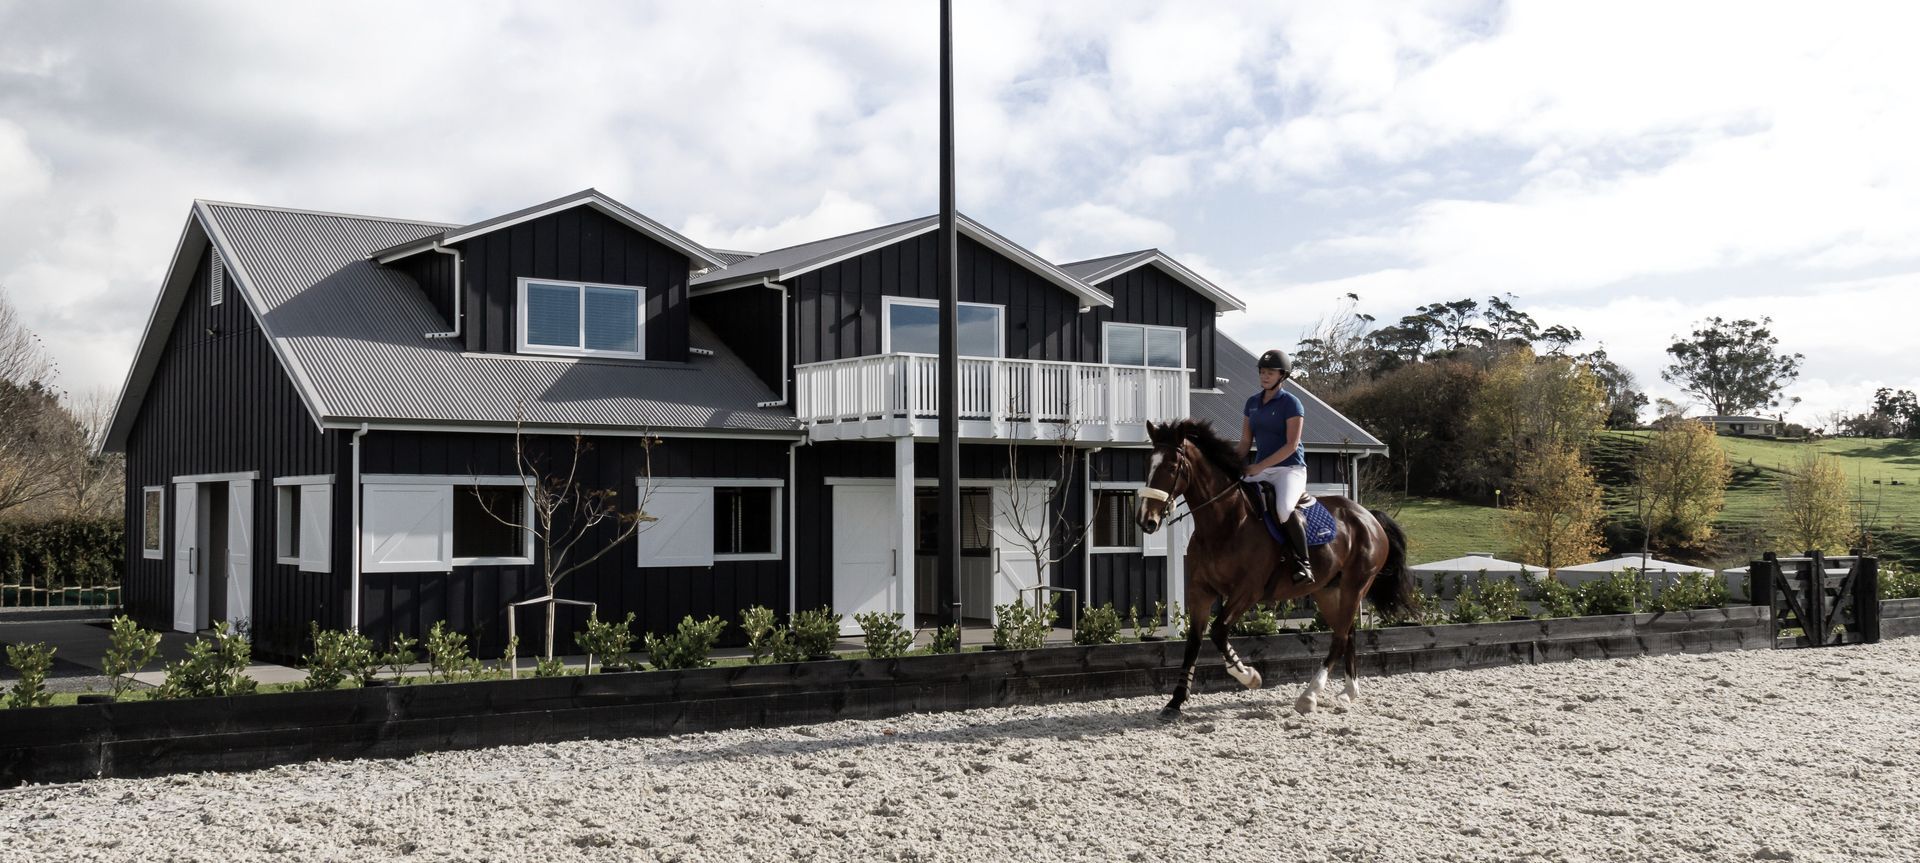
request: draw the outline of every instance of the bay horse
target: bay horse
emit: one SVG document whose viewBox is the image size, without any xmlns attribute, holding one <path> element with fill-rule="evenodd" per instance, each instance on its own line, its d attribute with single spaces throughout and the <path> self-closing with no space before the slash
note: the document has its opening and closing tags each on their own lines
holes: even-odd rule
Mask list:
<svg viewBox="0 0 1920 863">
<path fill-rule="evenodd" d="M 1336 538 L 1310 550 L 1314 581 L 1297 583 L 1285 570 L 1285 547 L 1266 530 L 1252 491 L 1240 481 L 1245 462 L 1238 448 L 1217 436 L 1208 422 L 1192 419 L 1148 426 L 1153 449 L 1137 518 L 1141 529 L 1150 534 L 1167 524 L 1175 499 L 1184 498 L 1194 525 L 1187 556 L 1185 602 L 1189 617 L 1183 676 L 1159 717 L 1165 722 L 1177 719 L 1191 689 L 1203 633 L 1211 619 L 1211 636 L 1233 679 L 1250 689 L 1261 686 L 1261 675 L 1238 657 L 1228 640 L 1229 628 L 1257 603 L 1284 601 L 1311 594 L 1333 634 L 1328 659 L 1294 704 L 1301 714 L 1315 709 L 1335 661 L 1344 658 L 1346 681 L 1342 697 L 1350 702 L 1358 698 L 1356 653 L 1353 635 L 1362 598 L 1372 601 L 1379 613 L 1404 617 L 1413 611 L 1418 590 L 1406 565 L 1406 539 L 1403 530 L 1385 513 L 1366 509 L 1344 496 L 1318 496 L 1318 503 L 1334 515 L 1338 526 Z M 1216 599 L 1222 604 L 1217 617 L 1211 612 Z"/>
</svg>

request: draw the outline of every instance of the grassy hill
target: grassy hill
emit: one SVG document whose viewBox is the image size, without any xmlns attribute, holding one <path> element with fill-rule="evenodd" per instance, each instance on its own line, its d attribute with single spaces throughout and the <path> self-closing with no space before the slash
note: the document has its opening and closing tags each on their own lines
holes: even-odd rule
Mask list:
<svg viewBox="0 0 1920 863">
<path fill-rule="evenodd" d="M 1719 519 L 1712 563 L 1728 566 L 1741 564 L 1769 548 L 1762 533 L 1784 469 L 1809 447 L 1836 459 L 1855 484 L 1855 494 L 1868 511 L 1877 513 L 1875 521 L 1882 540 L 1881 553 L 1910 561 L 1920 560 L 1920 441 L 1889 439 L 1834 439 L 1801 443 L 1720 437 L 1733 471 L 1726 507 Z M 1410 534 L 1410 561 L 1418 563 L 1455 557 L 1471 551 L 1490 551 L 1506 557 L 1511 552 L 1500 529 L 1497 509 L 1444 499 L 1418 498 L 1400 504 L 1397 518 Z M 1607 432 L 1595 439 L 1589 454 L 1616 520 L 1630 519 L 1631 508 L 1624 490 L 1631 481 L 1630 461 L 1647 432 Z"/>
</svg>

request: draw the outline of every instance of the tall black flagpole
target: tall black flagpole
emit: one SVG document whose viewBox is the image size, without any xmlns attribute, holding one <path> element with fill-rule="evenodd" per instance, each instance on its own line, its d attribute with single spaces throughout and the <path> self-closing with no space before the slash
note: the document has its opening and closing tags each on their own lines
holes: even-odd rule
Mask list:
<svg viewBox="0 0 1920 863">
<path fill-rule="evenodd" d="M 958 393 L 958 281 L 954 151 L 952 21 L 951 0 L 940 0 L 940 40 L 939 225 L 937 235 L 937 295 L 939 299 L 939 569 L 936 584 L 947 585 L 951 605 L 944 620 L 958 625 L 961 617 L 960 562 L 961 519 L 959 490 Z"/>
</svg>

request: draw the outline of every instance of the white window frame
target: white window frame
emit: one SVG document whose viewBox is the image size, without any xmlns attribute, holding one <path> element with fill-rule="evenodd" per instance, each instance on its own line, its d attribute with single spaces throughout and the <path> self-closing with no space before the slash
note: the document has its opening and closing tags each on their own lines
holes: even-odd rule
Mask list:
<svg viewBox="0 0 1920 863">
<path fill-rule="evenodd" d="M 516 350 L 523 353 L 581 357 L 601 357 L 631 359 L 646 359 L 646 330 L 648 291 L 646 286 L 587 282 L 573 280 L 521 277 L 516 280 Z M 587 288 L 603 288 L 635 291 L 638 295 L 636 314 L 636 352 L 591 349 L 586 347 L 585 328 L 586 305 L 583 290 Z M 580 347 L 573 347 L 530 344 L 527 338 L 529 285 L 534 283 L 580 289 L 578 307 L 579 320 L 577 325 Z"/>
<path fill-rule="evenodd" d="M 1139 368 L 1162 369 L 1173 371 L 1193 371 L 1187 365 L 1187 331 L 1185 327 L 1156 325 L 1109 321 L 1103 324 L 1101 343 L 1101 355 L 1103 364 L 1113 365 L 1109 360 L 1111 331 L 1119 327 L 1135 328 L 1143 330 L 1143 359 L 1150 358 L 1149 342 L 1144 331 L 1158 330 L 1175 332 L 1180 335 L 1181 353 L 1180 366 L 1159 366 L 1148 363 L 1136 366 L 1126 367 Z"/>
<path fill-rule="evenodd" d="M 301 485 L 286 484 L 275 481 L 275 563 L 286 565 L 299 565 L 300 559 L 298 552 L 290 553 L 290 541 L 297 537 L 300 529 L 297 508 L 301 493 Z M 290 498 L 294 505 L 289 507 Z"/>
<path fill-rule="evenodd" d="M 471 566 L 529 566 L 533 564 L 535 532 L 532 526 L 532 491 L 521 477 L 515 476 L 398 475 L 363 475 L 362 485 L 429 487 L 447 488 L 450 496 L 458 496 L 466 486 L 521 486 L 524 491 L 523 513 L 528 524 L 523 528 L 523 556 L 467 557 L 452 556 L 452 550 L 457 539 L 450 533 L 447 538 L 448 565 L 452 567 Z M 447 519 L 450 530 L 453 523 L 452 501 L 450 497 Z M 363 566 L 368 571 L 393 571 L 389 570 L 376 570 Z"/>
<path fill-rule="evenodd" d="M 316 486 L 326 487 L 330 492 L 334 481 L 333 475 L 312 475 L 275 477 L 272 482 L 275 489 L 274 559 L 278 564 L 299 566 L 303 572 L 330 572 L 332 512 L 327 512 L 322 523 L 324 535 L 312 538 L 318 539 L 321 547 L 311 548 L 307 546 L 304 530 L 306 525 L 307 489 Z M 287 540 L 294 535 L 302 536 L 302 545 L 299 555 L 288 555 Z M 289 522 L 290 510 L 286 505 L 288 496 L 299 501 L 300 518 Z M 331 495 L 327 505 L 331 508 Z"/>
<path fill-rule="evenodd" d="M 1089 484 L 1089 492 L 1086 508 L 1088 519 L 1092 519 L 1096 512 L 1096 503 L 1101 491 L 1130 491 L 1138 500 L 1138 491 L 1142 483 L 1110 481 L 1096 481 Z M 1138 545 L 1102 546 L 1092 544 L 1093 528 L 1089 524 L 1088 535 L 1088 546 L 1090 553 L 1101 554 L 1134 553 L 1143 553 L 1146 537 L 1144 531 L 1140 531 L 1142 543 Z"/>
<path fill-rule="evenodd" d="M 635 479 L 643 505 L 649 489 L 772 488 L 778 490 L 772 496 L 772 552 L 723 554 L 715 552 L 710 553 L 711 563 L 757 561 L 771 561 L 784 559 L 784 494 L 778 492 L 785 489 L 785 480 L 781 478 L 654 478 L 650 481 L 643 477 Z M 651 563 L 644 558 L 645 548 L 637 542 L 637 562 L 642 569 L 669 568 L 701 564 Z M 711 518 L 718 519 L 717 511 L 713 506 L 713 497 L 708 497 L 708 511 Z M 714 525 L 711 521 L 702 528 L 709 537 L 713 533 Z"/>
<path fill-rule="evenodd" d="M 895 353 L 892 347 L 891 328 L 891 309 L 900 305 L 939 309 L 939 301 L 905 297 L 888 296 L 883 298 L 882 319 L 882 337 L 881 354 Z M 1000 324 L 995 328 L 996 348 L 992 359 L 1002 359 L 1006 357 L 1006 340 L 1007 318 L 1005 305 L 987 303 L 963 302 L 958 305 L 994 309 Z M 898 352 L 904 354 L 918 356 L 932 356 L 933 354 L 914 352 Z M 976 359 L 987 359 L 990 357 L 962 357 Z"/>
<path fill-rule="evenodd" d="M 165 538 L 167 531 L 165 486 L 144 486 L 142 490 L 142 559 L 164 559 L 165 545 Z M 157 536 L 147 536 L 146 504 L 149 495 L 157 495 L 159 513 L 154 525 Z M 159 540 L 152 549 L 148 547 L 148 542 L 155 539 Z"/>
</svg>

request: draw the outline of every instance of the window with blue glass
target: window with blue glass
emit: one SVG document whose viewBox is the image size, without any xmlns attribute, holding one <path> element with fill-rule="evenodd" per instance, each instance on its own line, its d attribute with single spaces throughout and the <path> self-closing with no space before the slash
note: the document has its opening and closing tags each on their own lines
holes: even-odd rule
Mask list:
<svg viewBox="0 0 1920 863">
<path fill-rule="evenodd" d="M 644 291 L 643 287 L 528 279 L 520 279 L 519 349 L 527 352 L 640 358 L 644 356 Z"/>
</svg>

